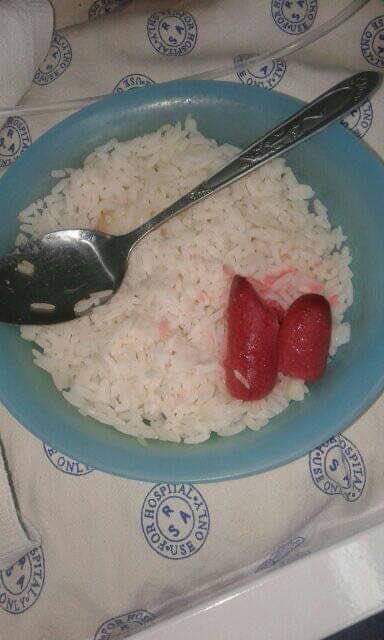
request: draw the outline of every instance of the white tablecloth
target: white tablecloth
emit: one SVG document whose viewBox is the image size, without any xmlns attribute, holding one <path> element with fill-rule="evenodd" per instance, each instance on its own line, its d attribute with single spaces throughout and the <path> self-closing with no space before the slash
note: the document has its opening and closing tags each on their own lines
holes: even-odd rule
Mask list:
<svg viewBox="0 0 384 640">
<path fill-rule="evenodd" d="M 232 572 L 244 573 L 274 566 L 305 553 L 338 536 L 357 530 L 364 514 L 382 509 L 384 494 L 380 453 L 384 444 L 382 422 L 384 402 L 382 397 L 355 425 L 296 462 L 262 475 L 231 482 L 198 485 L 161 483 L 157 486 L 106 475 L 60 453 L 31 435 L 1 408 L 0 431 L 13 490 L 30 542 L 30 550 L 0 572 L 0 638 L 18 640 L 92 640 L 121 639 L 188 603 L 192 593 Z M 183 76 L 228 63 L 232 69 L 225 79 L 248 84 L 258 84 L 308 100 L 352 71 L 363 68 L 380 69 L 384 64 L 384 3 L 372 0 L 344 25 L 312 47 L 293 57 L 237 72 L 235 56 L 271 50 L 314 28 L 337 10 L 332 0 L 231 0 L 128 2 L 113 0 L 54 0 L 56 26 L 48 56 L 40 65 L 23 103 L 31 105 L 102 93 Z M 7 168 L 43 130 L 66 115 L 62 113 L 18 117 L 18 121 L 8 121 L 0 132 L 0 168 Z M 383 113 L 383 90 L 347 117 L 344 124 L 384 155 Z M 167 500 L 169 524 L 177 534 L 170 544 L 155 524 L 160 494 Z M 172 39 L 160 38 L 156 26 L 164 17 L 169 22 Z M 13 126 L 22 142 L 12 148 L 7 131 Z M 190 518 L 181 512 L 178 497 L 184 497 L 187 512 L 197 515 L 193 527 Z M 337 2 L 338 11 L 348 2 Z"/>
</svg>

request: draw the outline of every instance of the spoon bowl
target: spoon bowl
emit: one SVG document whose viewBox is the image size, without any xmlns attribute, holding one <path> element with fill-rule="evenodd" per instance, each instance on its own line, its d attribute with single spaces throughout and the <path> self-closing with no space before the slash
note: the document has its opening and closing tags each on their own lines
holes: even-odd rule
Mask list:
<svg viewBox="0 0 384 640">
<path fill-rule="evenodd" d="M 51 324 L 71 320 L 82 315 L 98 304 L 106 302 L 119 287 L 125 274 L 128 242 L 119 245 L 117 237 L 91 230 L 74 229 L 53 232 L 45 235 L 40 239 L 28 242 L 15 253 L 10 254 L 0 261 L 0 316 L 10 322 L 18 324 Z"/>
</svg>

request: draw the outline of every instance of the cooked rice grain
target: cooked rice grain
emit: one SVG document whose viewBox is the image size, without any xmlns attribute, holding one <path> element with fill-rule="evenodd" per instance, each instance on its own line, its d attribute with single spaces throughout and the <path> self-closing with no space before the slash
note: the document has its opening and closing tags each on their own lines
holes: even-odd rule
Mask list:
<svg viewBox="0 0 384 640">
<path fill-rule="evenodd" d="M 131 256 L 128 276 L 111 302 L 72 322 L 49 326 L 23 326 L 21 335 L 42 348 L 33 352 L 35 363 L 51 374 L 58 389 L 82 413 L 137 437 L 196 443 L 206 440 L 212 431 L 229 436 L 247 427 L 258 430 L 293 401 L 302 401 L 307 390 L 305 383 L 280 376 L 277 386 L 267 398 L 250 404 L 235 400 L 226 392 L 222 362 L 225 337 L 225 313 L 231 277 L 235 272 L 251 279 L 260 294 L 287 307 L 299 294 L 316 291 L 325 295 L 331 302 L 333 317 L 332 354 L 351 337 L 349 327 L 342 319 L 353 298 L 349 253 L 341 228 L 331 228 L 325 207 L 315 199 L 311 187 L 299 184 L 290 168 L 278 158 L 179 216 L 143 240 Z M 49 195 L 20 213 L 22 235 L 38 236 L 53 229 L 107 226 L 110 233 L 127 233 L 173 201 L 230 160 L 239 150 L 226 144 L 221 146 L 199 133 L 193 120 L 188 118 L 183 129 L 182 124 L 164 126 L 157 132 L 125 142 L 113 140 L 89 155 L 81 169 L 56 173 L 61 179 Z"/>
</svg>

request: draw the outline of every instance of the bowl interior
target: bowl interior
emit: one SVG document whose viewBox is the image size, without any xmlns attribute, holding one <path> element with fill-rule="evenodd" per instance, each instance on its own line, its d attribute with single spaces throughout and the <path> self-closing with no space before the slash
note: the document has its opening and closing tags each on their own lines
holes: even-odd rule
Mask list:
<svg viewBox="0 0 384 640">
<path fill-rule="evenodd" d="M 309 183 L 328 208 L 332 225 L 342 224 L 353 253 L 355 301 L 348 318 L 352 325 L 352 341 L 338 351 L 323 379 L 312 387 L 312 391 L 303 403 L 294 403 L 280 416 L 259 432 L 246 431 L 233 437 L 225 438 L 214 436 L 207 442 L 199 445 L 180 445 L 151 441 L 144 447 L 135 440 L 80 414 L 56 390 L 49 375 L 32 365 L 31 344 L 21 340 L 17 326 L 0 325 L 0 399 L 20 422 L 37 436 L 59 450 L 100 469 L 132 478 L 153 481 L 161 480 L 199 482 L 238 477 L 263 471 L 291 461 L 346 427 L 371 404 L 383 388 L 384 372 L 384 343 L 381 338 L 384 324 L 384 235 L 381 231 L 381 188 L 384 178 L 384 170 L 380 160 L 352 135 L 337 124 L 288 153 L 286 157 L 300 181 Z M 60 123 L 31 146 L 0 181 L 1 254 L 12 248 L 18 230 L 17 213 L 34 200 L 46 194 L 57 181 L 50 177 L 50 170 L 78 166 L 95 147 L 114 137 L 124 140 L 153 131 L 163 124 L 185 119 L 191 113 L 205 135 L 243 147 L 298 108 L 299 101 L 276 93 L 232 83 L 206 82 L 176 82 L 131 91 L 99 102 Z"/>
</svg>

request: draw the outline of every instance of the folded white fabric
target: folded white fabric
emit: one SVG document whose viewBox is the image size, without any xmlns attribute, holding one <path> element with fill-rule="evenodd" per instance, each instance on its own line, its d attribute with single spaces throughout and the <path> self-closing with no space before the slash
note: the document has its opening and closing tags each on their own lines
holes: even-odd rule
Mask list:
<svg viewBox="0 0 384 640">
<path fill-rule="evenodd" d="M 39 534 L 32 526 L 21 523 L 7 473 L 4 460 L 1 454 L 1 447 L 0 449 L 0 571 L 8 568 L 23 556 L 37 547 L 40 543 L 41 539 Z"/>
<path fill-rule="evenodd" d="M 36 69 L 47 53 L 51 39 L 53 26 L 53 13 L 52 8 L 48 0 L 3 0 L 0 4 L 0 107 L 14 106 L 29 89 Z M 5 464 L 0 446 L 0 571 L 7 568 L 24 555 L 39 545 L 40 536 L 33 528 L 21 522 L 16 507 Z"/>
<path fill-rule="evenodd" d="M 41 532 L 41 544 L 24 555 L 15 535 L 15 564 L 0 572 L 0 637 L 22 640 L 71 640 L 122 640 L 152 621 L 191 602 L 193 592 L 226 579 L 232 573 L 244 575 L 272 568 L 365 527 L 367 517 L 381 518 L 383 508 L 382 467 L 379 452 L 383 449 L 384 396 L 344 434 L 336 436 L 291 464 L 258 476 L 228 482 L 198 485 L 160 483 L 160 487 L 103 474 L 35 439 L 0 407 L 0 429 L 22 514 Z M 255 0 L 157 1 L 128 2 L 124 10 L 113 17 L 66 29 L 56 30 L 47 60 L 41 66 L 24 104 L 44 104 L 99 93 L 117 91 L 192 74 L 232 62 L 237 54 L 268 51 L 319 25 L 351 0 L 308 0 Z M 368 43 L 384 34 L 384 3 L 372 0 L 352 20 L 294 60 L 290 57 L 259 69 L 251 68 L 239 72 L 235 65 L 225 79 L 278 90 L 309 100 L 353 70 L 384 66 L 384 56 Z M 384 155 L 383 90 L 349 115 L 343 123 Z M 194 47 L 188 52 L 164 53 L 167 42 L 157 39 L 155 26 L 163 14 L 175 25 L 184 20 Z M 69 6 L 92 19 L 124 3 L 120 0 L 54 0 L 59 15 L 70 17 Z M 54 110 L 46 115 L 22 115 L 29 142 L 68 113 Z M 160 509 L 155 497 L 161 494 L 178 538 L 169 544 L 155 527 Z M 201 517 L 202 530 L 184 530 L 177 506 L 181 500 Z M 18 523 L 17 514 L 7 515 L 3 506 L 12 495 L 0 490 L 0 518 L 4 514 L 0 537 L 11 539 L 5 523 Z M 2 158 L 0 146 L 0 169 L 6 167 L 10 156 Z M 59 51 L 57 65 L 53 63 L 53 52 Z"/>
<path fill-rule="evenodd" d="M 30 87 L 35 71 L 39 64 L 45 57 L 51 41 L 53 25 L 53 10 L 48 0 L 1 0 L 0 5 L 0 107 L 15 106 Z"/>
</svg>

